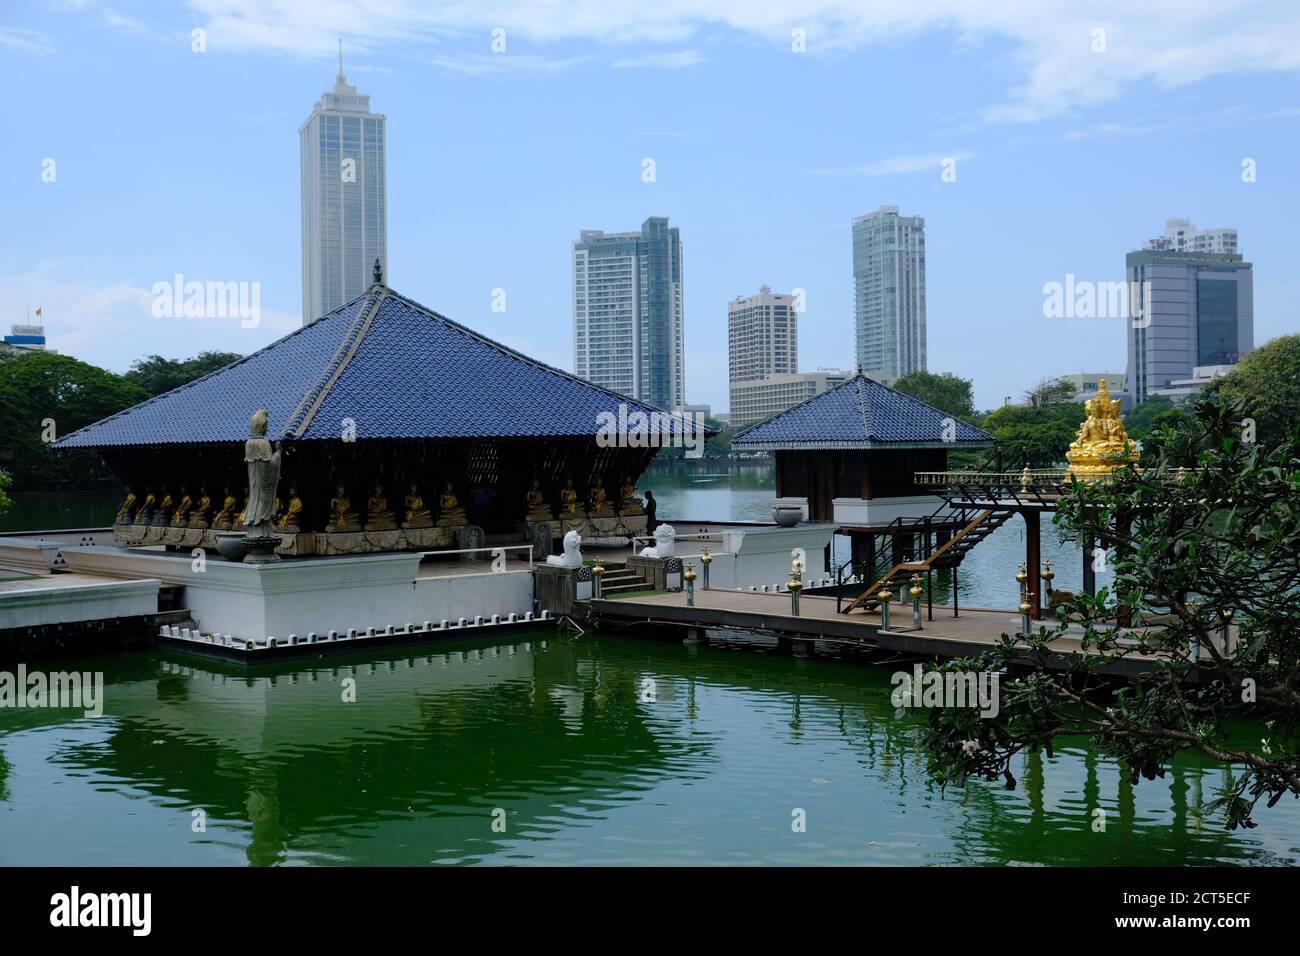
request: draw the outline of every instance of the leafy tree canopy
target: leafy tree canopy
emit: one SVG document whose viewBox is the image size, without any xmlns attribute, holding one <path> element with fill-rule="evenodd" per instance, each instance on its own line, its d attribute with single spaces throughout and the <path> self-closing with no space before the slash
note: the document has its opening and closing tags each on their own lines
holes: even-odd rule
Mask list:
<svg viewBox="0 0 1300 956">
<path fill-rule="evenodd" d="M 156 355 L 135 361 L 124 377 L 144 389 L 151 395 L 159 395 L 222 368 L 243 357 L 238 353 L 207 351 L 189 359 L 175 360 Z"/>
<path fill-rule="evenodd" d="M 995 440 L 995 451 L 1008 467 L 1027 465 L 1032 468 L 1054 467 L 1065 460 L 1065 454 L 1085 417 L 1084 405 L 1077 403 L 1063 403 L 1054 402 L 1036 405 L 1006 405 L 986 415 L 981 426 L 993 435 Z"/>
<path fill-rule="evenodd" d="M 924 371 L 914 371 L 899 378 L 892 386 L 895 390 L 914 397 L 959 419 L 974 423 L 977 417 L 973 402 L 972 380 Z"/>
<path fill-rule="evenodd" d="M 1154 419 L 1163 413 L 1175 408 L 1174 403 L 1165 396 L 1153 396 L 1132 408 L 1124 415 L 1125 430 L 1131 439 L 1142 440 L 1151 429 Z"/>
<path fill-rule="evenodd" d="M 5 409 L 6 427 L 0 431 L 0 465 L 11 473 L 15 489 L 37 490 L 46 482 L 108 476 L 97 455 L 92 452 L 51 454 L 50 441 L 148 399 L 149 394 L 136 384 L 110 372 L 67 356 L 46 352 L 31 352 L 0 363 L 0 408 Z"/>
<path fill-rule="evenodd" d="M 1207 397 L 1217 397 L 1228 404 L 1242 406 L 1245 415 L 1256 420 L 1258 442 L 1277 443 L 1300 418 L 1300 333 L 1276 338 L 1249 353 L 1225 376 L 1207 385 L 1204 391 Z"/>
</svg>

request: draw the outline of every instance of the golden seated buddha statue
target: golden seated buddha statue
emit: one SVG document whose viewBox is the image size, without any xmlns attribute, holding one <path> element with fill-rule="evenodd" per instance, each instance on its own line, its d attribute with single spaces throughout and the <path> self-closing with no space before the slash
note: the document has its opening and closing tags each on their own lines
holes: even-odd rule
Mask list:
<svg viewBox="0 0 1300 956">
<path fill-rule="evenodd" d="M 131 521 L 134 513 L 134 506 L 137 499 L 134 493 L 129 492 L 126 498 L 116 513 L 114 521 L 115 524 L 122 524 Z"/>
<path fill-rule="evenodd" d="M 389 507 L 381 483 L 377 481 L 367 503 L 367 520 L 363 530 L 370 531 L 391 531 L 397 529 L 396 519 Z"/>
<path fill-rule="evenodd" d="M 303 504 L 295 484 L 290 486 L 290 494 L 287 505 L 276 522 L 276 531 L 285 534 L 297 534 L 301 532 L 301 515 Z"/>
<path fill-rule="evenodd" d="M 639 496 L 637 496 L 635 487 L 629 477 L 625 475 L 620 490 L 619 513 L 624 516 L 637 516 L 645 513 L 643 504 Z"/>
<path fill-rule="evenodd" d="M 1065 455 L 1069 463 L 1068 473 L 1082 477 L 1100 477 L 1109 475 L 1124 465 L 1137 462 L 1140 456 L 1134 444 L 1127 436 L 1120 414 L 1120 401 L 1111 399 L 1105 379 L 1100 379 L 1096 397 L 1085 402 L 1086 418 L 1080 426 L 1077 437 Z"/>
<path fill-rule="evenodd" d="M 614 511 L 613 504 L 608 499 L 603 483 L 598 481 L 593 486 L 590 493 L 590 504 L 589 517 L 614 517 Z"/>
<path fill-rule="evenodd" d="M 231 530 L 233 526 L 239 501 L 231 494 L 229 486 L 225 486 L 221 509 L 213 516 L 210 527 L 214 530 Z"/>
<path fill-rule="evenodd" d="M 433 520 L 431 512 L 426 508 L 419 491 L 417 482 L 412 481 L 409 488 L 409 492 L 405 499 L 405 513 L 402 525 L 403 529 L 426 529 L 433 527 Z"/>
<path fill-rule="evenodd" d="M 447 480 L 444 491 L 440 498 L 437 526 L 442 528 L 463 526 L 468 523 L 465 510 L 461 507 L 450 480 Z"/>
<path fill-rule="evenodd" d="M 548 522 L 552 520 L 552 509 L 541 490 L 539 478 L 534 477 L 531 487 L 527 494 L 527 514 L 526 521 L 531 522 Z"/>
<path fill-rule="evenodd" d="M 361 530 L 359 519 L 346 493 L 345 486 L 340 482 L 336 488 L 336 495 L 330 501 L 330 520 L 324 529 L 326 533 L 353 533 Z"/>
<path fill-rule="evenodd" d="M 572 477 L 566 479 L 566 484 L 560 494 L 562 516 L 569 519 L 577 520 L 583 517 L 580 507 L 579 496 L 573 486 Z"/>
<path fill-rule="evenodd" d="M 208 516 L 211 512 L 213 503 L 205 485 L 200 490 L 200 498 L 189 514 L 187 526 L 192 529 L 206 530 L 209 526 Z"/>
</svg>

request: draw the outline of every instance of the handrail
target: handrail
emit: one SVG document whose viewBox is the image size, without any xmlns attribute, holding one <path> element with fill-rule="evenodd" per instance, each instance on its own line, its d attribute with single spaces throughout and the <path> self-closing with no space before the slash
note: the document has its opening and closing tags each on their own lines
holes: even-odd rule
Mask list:
<svg viewBox="0 0 1300 956">
<path fill-rule="evenodd" d="M 528 550 L 530 571 L 534 563 L 534 545 L 486 545 L 476 548 L 427 550 L 419 552 L 422 557 L 438 555 L 467 554 L 477 554 L 485 552 L 491 554 L 498 551 Z"/>
</svg>

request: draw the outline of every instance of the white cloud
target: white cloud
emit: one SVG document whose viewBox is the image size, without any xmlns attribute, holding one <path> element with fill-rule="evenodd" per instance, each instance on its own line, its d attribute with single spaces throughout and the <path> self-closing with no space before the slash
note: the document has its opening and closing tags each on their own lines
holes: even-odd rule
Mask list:
<svg viewBox="0 0 1300 956">
<path fill-rule="evenodd" d="M 877 176 L 932 171 L 938 175 L 946 161 L 962 161 L 973 158 L 974 154 L 967 152 L 951 152 L 947 153 L 915 154 L 898 155 L 863 164 L 817 170 L 817 175 L 843 175 Z"/>
<path fill-rule="evenodd" d="M 634 68 L 649 67 L 667 69 L 679 69 L 703 62 L 705 58 L 700 51 L 692 49 L 677 51 L 644 55 L 633 58 L 616 60 L 613 65 L 617 68 Z"/>
<path fill-rule="evenodd" d="M 1074 0 L 916 0 L 888 4 L 846 0 L 664 0 L 653 4 L 611 3 L 606 0 L 456 0 L 432 5 L 409 0 L 275 0 L 254 4 L 244 0 L 189 0 L 209 32 L 210 49 L 262 50 L 323 57 L 335 49 L 336 36 L 364 52 L 395 44 L 438 43 L 449 68 L 466 70 L 463 59 L 444 48 L 488 51 L 492 29 L 504 29 L 511 43 L 677 44 L 719 27 L 759 37 L 788 52 L 792 29 L 806 30 L 808 56 L 839 55 L 933 31 L 949 33 L 964 55 L 999 44 L 996 67 L 1009 66 L 1014 75 L 1006 98 L 983 111 L 985 121 L 1019 122 L 1043 119 L 1114 100 L 1129 88 L 1147 83 L 1169 89 L 1227 72 L 1300 71 L 1300 5 L 1291 0 L 1220 0 L 1210 4 L 1181 0 L 1094 0 L 1085 8 Z M 640 58 L 662 57 L 661 66 L 682 66 L 672 55 L 651 52 Z M 1105 52 L 1093 52 L 1096 29 L 1105 30 Z"/>
<path fill-rule="evenodd" d="M 38 31 L 16 28 L 0 27 L 0 48 L 8 48 L 35 55 L 44 56 L 50 56 L 57 53 L 57 49 L 52 39 L 47 35 Z"/>
</svg>

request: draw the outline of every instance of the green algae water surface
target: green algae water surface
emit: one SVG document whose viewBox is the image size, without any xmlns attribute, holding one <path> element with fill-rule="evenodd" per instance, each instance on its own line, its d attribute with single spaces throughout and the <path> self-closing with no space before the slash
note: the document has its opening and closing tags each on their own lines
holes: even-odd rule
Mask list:
<svg viewBox="0 0 1300 956">
<path fill-rule="evenodd" d="M 981 783 L 943 793 L 927 779 L 917 744 L 922 719 L 890 705 L 890 669 L 713 646 L 698 647 L 613 636 L 570 637 L 542 632 L 352 658 L 284 664 L 252 672 L 153 650 L 46 663 L 49 669 L 103 671 L 106 682 L 103 717 L 58 710 L 0 710 L 0 864 L 354 865 L 517 864 L 1295 865 L 1300 858 L 1300 806 L 1289 800 L 1260 813 L 1258 830 L 1230 833 L 1205 808 L 1224 774 L 1201 761 L 1183 758 L 1165 779 L 1129 786 L 1113 764 L 1077 747 L 1019 761 L 1017 790 Z M 1104 811 L 1105 832 L 1095 831 L 1098 808 Z"/>
</svg>

